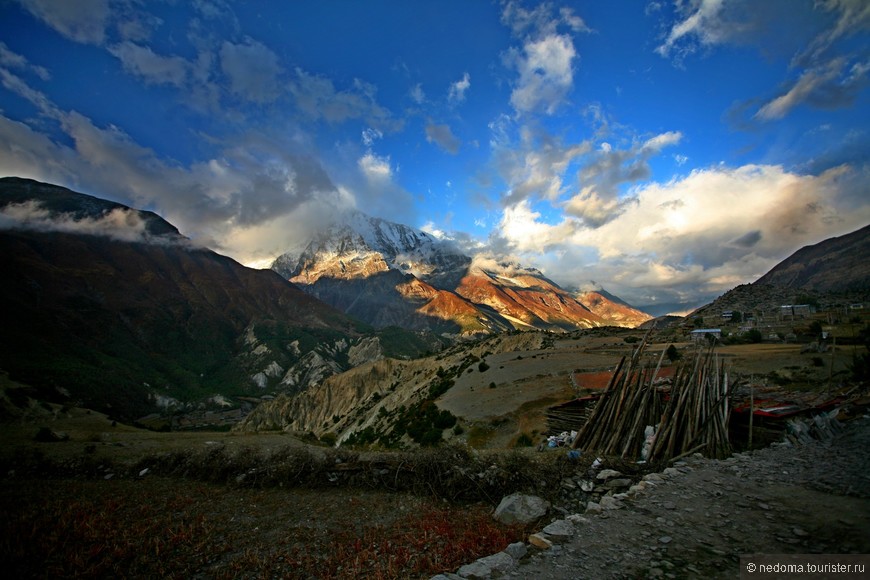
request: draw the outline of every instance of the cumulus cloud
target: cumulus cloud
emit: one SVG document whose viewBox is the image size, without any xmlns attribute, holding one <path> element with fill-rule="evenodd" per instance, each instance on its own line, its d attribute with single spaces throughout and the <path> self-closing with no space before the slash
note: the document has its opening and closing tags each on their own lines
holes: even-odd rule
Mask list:
<svg viewBox="0 0 870 580">
<path fill-rule="evenodd" d="M 521 52 L 515 49 L 508 51 L 506 61 L 517 70 L 519 77 L 511 94 L 511 104 L 519 112 L 532 112 L 541 111 L 552 115 L 564 101 L 573 86 L 573 62 L 576 56 L 572 40 L 566 35 L 552 35 L 538 40 L 526 42 Z"/>
<path fill-rule="evenodd" d="M 494 135 L 491 141 L 496 167 L 509 189 L 503 199 L 504 204 L 511 205 L 528 198 L 541 198 L 555 201 L 565 192 L 564 179 L 570 165 L 591 150 L 591 142 L 567 143 L 536 125 L 524 125 L 519 128 L 517 141 L 512 140 L 513 127 L 510 119 L 503 117 L 489 126 Z"/>
<path fill-rule="evenodd" d="M 635 142 L 625 149 L 616 149 L 608 143 L 603 143 L 600 149 L 590 154 L 590 158 L 578 174 L 579 192 L 572 196 L 564 205 L 566 212 L 570 215 L 582 219 L 585 224 L 592 227 L 599 227 L 622 213 L 634 200 L 631 195 L 620 198 L 619 188 L 622 184 L 638 182 L 648 179 L 652 176 L 649 159 L 660 153 L 663 148 L 678 144 L 682 139 L 682 133 L 671 131 L 654 136 L 640 143 Z"/>
<path fill-rule="evenodd" d="M 297 237 L 316 227 L 315 217 L 333 215 L 336 208 L 353 206 L 353 195 L 337 188 L 317 159 L 299 150 L 297 144 L 277 138 L 269 138 L 262 132 L 234 135 L 212 159 L 184 166 L 163 160 L 153 151 L 140 145 L 117 127 L 98 127 L 88 118 L 76 112 L 67 113 L 53 108 L 52 113 L 66 135 L 63 140 L 55 141 L 23 124 L 0 115 L 0 172 L 59 184 L 135 207 L 155 209 L 184 233 L 199 243 L 229 254 L 245 263 L 273 258 Z"/>
<path fill-rule="evenodd" d="M 514 205 L 506 207 L 503 211 L 501 220 L 497 228 L 497 239 L 492 239 L 492 245 L 502 253 L 518 252 L 543 253 L 555 247 L 563 244 L 575 234 L 579 224 L 574 220 L 567 218 L 555 225 L 547 224 L 540 220 L 541 214 L 533 209 L 526 199 Z"/>
<path fill-rule="evenodd" d="M 389 156 L 385 157 L 378 156 L 370 151 L 369 151 L 358 160 L 358 165 L 364 176 L 371 182 L 384 182 L 390 180 L 392 176 L 392 170 Z"/>
<path fill-rule="evenodd" d="M 447 152 L 454 155 L 458 153 L 461 145 L 460 140 L 453 134 L 449 125 L 443 124 L 443 125 L 431 123 L 425 127 L 426 138 L 427 142 L 435 144 Z"/>
<path fill-rule="evenodd" d="M 220 59 L 221 69 L 230 82 L 230 88 L 233 93 L 253 102 L 264 103 L 273 101 L 279 96 L 279 80 L 282 70 L 277 55 L 270 49 L 264 45 L 252 39 L 247 39 L 245 43 L 238 44 L 226 41 L 222 45 L 220 51 Z"/>
<path fill-rule="evenodd" d="M 577 55 L 570 32 L 591 32 L 584 21 L 568 7 L 555 12 L 551 3 L 544 3 L 531 10 L 524 9 L 519 2 L 511 1 L 504 4 L 501 19 L 523 43 L 522 48 L 513 47 L 504 54 L 505 64 L 516 71 L 519 75 L 511 95 L 511 104 L 518 113 L 542 112 L 552 114 L 564 103 L 573 86 L 574 62 Z M 558 31 L 567 27 L 571 31 L 563 34 Z"/>
<path fill-rule="evenodd" d="M 101 44 L 104 40 L 106 27 L 110 17 L 109 0 L 78 0 L 74 2 L 63 0 L 20 0 L 23 5 L 35 16 L 64 36 L 77 42 L 89 44 Z"/>
<path fill-rule="evenodd" d="M 549 276 L 565 286 L 578 286 L 590 278 L 598 281 L 608 290 L 636 305 L 652 301 L 703 302 L 741 283 L 752 282 L 799 247 L 861 228 L 870 222 L 870 209 L 857 200 L 868 171 L 866 167 L 839 166 L 817 175 L 796 174 L 774 165 L 748 165 L 739 167 L 722 166 L 693 171 L 689 175 L 663 183 L 650 183 L 633 189 L 631 203 L 622 208 L 617 217 L 595 228 L 567 218 L 555 225 L 548 224 L 526 202 L 504 209 L 496 249 L 506 253 L 518 253 L 527 261 L 534 259 Z"/>
</svg>

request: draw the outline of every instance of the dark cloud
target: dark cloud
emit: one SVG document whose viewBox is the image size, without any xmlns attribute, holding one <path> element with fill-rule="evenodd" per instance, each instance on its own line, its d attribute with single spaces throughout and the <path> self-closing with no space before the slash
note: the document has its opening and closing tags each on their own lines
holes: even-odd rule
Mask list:
<svg viewBox="0 0 870 580">
<path fill-rule="evenodd" d="M 222 45 L 220 51 L 220 62 L 222 71 L 229 80 L 231 92 L 252 102 L 265 103 L 274 101 L 279 95 L 279 81 L 282 70 L 277 55 L 263 44 L 249 38 L 243 43 L 238 44 L 226 41 Z"/>
<path fill-rule="evenodd" d="M 458 153 L 461 145 L 460 140 L 453 134 L 449 125 L 430 124 L 425 127 L 426 137 L 427 141 L 435 144 L 447 152 L 454 155 Z"/>
<path fill-rule="evenodd" d="M 743 248 L 749 248 L 759 243 L 762 238 L 762 232 L 759 230 L 754 230 L 743 235 L 731 242 L 731 245 Z"/>
</svg>

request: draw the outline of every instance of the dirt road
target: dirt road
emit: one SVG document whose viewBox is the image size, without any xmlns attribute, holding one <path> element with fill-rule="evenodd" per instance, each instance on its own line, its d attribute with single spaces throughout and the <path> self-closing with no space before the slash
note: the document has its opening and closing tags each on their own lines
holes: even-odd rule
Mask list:
<svg viewBox="0 0 870 580">
<path fill-rule="evenodd" d="M 509 577 L 547 579 L 606 578 L 737 578 L 740 554 L 870 554 L 870 417 L 853 419 L 839 436 L 829 442 L 815 442 L 797 447 L 775 446 L 721 460 L 694 459 L 678 465 L 663 476 L 648 476 L 647 489 L 632 500 L 623 500 L 621 508 L 575 519 L 575 535 L 550 549 L 534 552 L 505 574 Z"/>
</svg>

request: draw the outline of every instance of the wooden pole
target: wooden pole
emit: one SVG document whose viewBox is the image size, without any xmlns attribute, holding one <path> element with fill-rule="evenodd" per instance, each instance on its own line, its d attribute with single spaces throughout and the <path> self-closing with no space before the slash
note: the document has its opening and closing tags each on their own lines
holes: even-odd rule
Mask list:
<svg viewBox="0 0 870 580">
<path fill-rule="evenodd" d="M 748 446 L 751 450 L 753 438 L 754 402 L 754 375 L 750 382 L 750 406 L 749 427 L 748 442 Z"/>
</svg>

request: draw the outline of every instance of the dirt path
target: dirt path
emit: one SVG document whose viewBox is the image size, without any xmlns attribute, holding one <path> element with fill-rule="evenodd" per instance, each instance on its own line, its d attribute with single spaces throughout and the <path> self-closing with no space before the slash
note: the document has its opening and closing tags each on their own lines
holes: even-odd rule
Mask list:
<svg viewBox="0 0 870 580">
<path fill-rule="evenodd" d="M 623 508 L 575 519 L 576 533 L 569 540 L 543 551 L 536 551 L 505 574 L 511 577 L 545 579 L 678 577 L 737 578 L 740 554 L 870 554 L 870 418 L 852 420 L 835 440 L 794 447 L 776 446 L 746 454 L 740 454 L 723 461 L 695 459 L 679 464 L 658 481 L 648 481 L 646 490 L 633 499 L 622 502 Z"/>
</svg>

